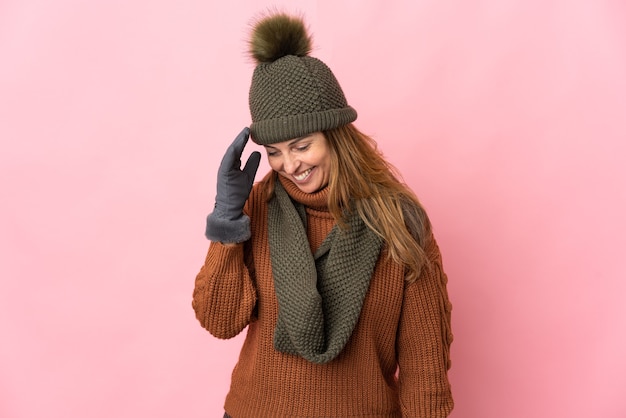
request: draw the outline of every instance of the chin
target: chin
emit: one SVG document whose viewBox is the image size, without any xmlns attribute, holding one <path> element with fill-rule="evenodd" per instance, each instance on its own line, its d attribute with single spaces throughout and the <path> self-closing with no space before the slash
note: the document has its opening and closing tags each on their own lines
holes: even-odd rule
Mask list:
<svg viewBox="0 0 626 418">
<path fill-rule="evenodd" d="M 318 191 L 322 188 L 317 185 L 313 184 L 306 184 L 304 185 L 297 185 L 300 190 L 306 193 L 314 193 Z"/>
</svg>

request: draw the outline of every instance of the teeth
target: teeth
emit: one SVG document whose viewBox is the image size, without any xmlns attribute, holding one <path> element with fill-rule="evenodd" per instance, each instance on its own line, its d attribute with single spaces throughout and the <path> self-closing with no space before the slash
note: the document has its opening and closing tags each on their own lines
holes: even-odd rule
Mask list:
<svg viewBox="0 0 626 418">
<path fill-rule="evenodd" d="M 312 168 L 311 168 L 307 170 L 306 171 L 299 175 L 294 175 L 294 178 L 299 181 L 301 181 L 305 179 L 309 174 L 311 172 Z"/>
</svg>

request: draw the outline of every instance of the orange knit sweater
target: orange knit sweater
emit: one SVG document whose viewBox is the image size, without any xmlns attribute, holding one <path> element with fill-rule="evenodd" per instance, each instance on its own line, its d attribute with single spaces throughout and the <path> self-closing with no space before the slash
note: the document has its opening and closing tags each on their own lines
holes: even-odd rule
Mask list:
<svg viewBox="0 0 626 418">
<path fill-rule="evenodd" d="M 267 224 L 267 207 L 262 182 L 254 186 L 244 210 L 250 216 L 252 237 L 247 243 L 230 246 L 211 242 L 205 263 L 196 278 L 192 304 L 200 324 L 218 338 L 231 338 L 248 328 L 238 362 L 233 372 L 230 390 L 226 398 L 225 409 L 233 418 L 356 417 L 385 418 L 397 417 L 446 418 L 454 406 L 447 374 L 450 365 L 449 350 L 451 341 L 450 314 L 451 309 L 446 290 L 447 279 L 442 268 L 440 252 L 434 240 L 427 251 L 431 264 L 413 284 L 405 282 L 403 268 L 392 261 L 382 252 L 375 269 L 359 320 L 346 346 L 339 356 L 327 364 L 313 364 L 297 356 L 280 353 L 273 348 L 273 336 L 278 310 L 274 289 L 269 251 Z M 281 180 L 289 196 L 307 206 L 307 229 L 311 250 L 315 251 L 335 224 L 326 206 L 327 190 L 312 194 L 302 193 L 292 182 Z"/>
</svg>

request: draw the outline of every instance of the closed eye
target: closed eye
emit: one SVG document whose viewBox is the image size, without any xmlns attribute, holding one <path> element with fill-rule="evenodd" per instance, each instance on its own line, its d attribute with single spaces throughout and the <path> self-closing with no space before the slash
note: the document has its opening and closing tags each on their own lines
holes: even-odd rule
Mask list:
<svg viewBox="0 0 626 418">
<path fill-rule="evenodd" d="M 280 151 L 275 148 L 272 148 L 266 147 L 266 152 L 268 156 L 268 157 L 272 157 L 276 156 L 280 154 Z"/>
</svg>

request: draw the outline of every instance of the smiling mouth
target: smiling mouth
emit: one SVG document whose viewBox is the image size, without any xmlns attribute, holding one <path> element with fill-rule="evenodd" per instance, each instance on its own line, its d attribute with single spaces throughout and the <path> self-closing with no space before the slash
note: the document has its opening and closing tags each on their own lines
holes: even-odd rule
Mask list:
<svg viewBox="0 0 626 418">
<path fill-rule="evenodd" d="M 314 168 L 310 168 L 300 174 L 292 176 L 298 181 L 301 181 L 305 179 L 306 179 L 313 169 Z"/>
</svg>

